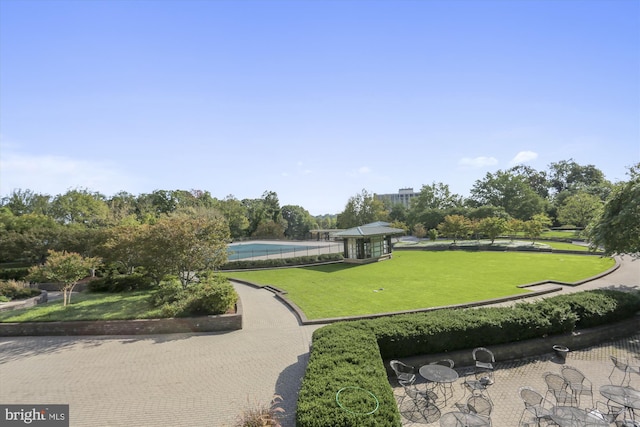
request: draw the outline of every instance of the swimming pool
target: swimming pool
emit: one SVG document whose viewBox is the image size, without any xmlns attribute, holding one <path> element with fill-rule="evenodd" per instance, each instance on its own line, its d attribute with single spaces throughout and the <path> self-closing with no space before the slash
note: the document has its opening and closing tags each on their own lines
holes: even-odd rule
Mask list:
<svg viewBox="0 0 640 427">
<path fill-rule="evenodd" d="M 320 248 L 323 246 L 303 245 L 295 245 L 268 243 L 238 243 L 234 244 L 228 245 L 228 256 L 229 260 L 236 260 L 262 256 L 285 254 L 285 253 L 292 257 L 299 256 L 314 255 L 318 252 L 309 252 Z"/>
</svg>

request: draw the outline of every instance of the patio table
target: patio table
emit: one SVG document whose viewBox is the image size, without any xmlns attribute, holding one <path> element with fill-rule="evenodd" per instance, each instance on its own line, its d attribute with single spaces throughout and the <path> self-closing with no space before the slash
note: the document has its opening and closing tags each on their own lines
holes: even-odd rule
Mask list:
<svg viewBox="0 0 640 427">
<path fill-rule="evenodd" d="M 597 415 L 582 409 L 570 406 L 557 406 L 552 408 L 550 418 L 561 427 L 581 427 L 585 426 L 592 427 L 604 427 L 609 426 L 609 423 Z"/>
<path fill-rule="evenodd" d="M 599 390 L 601 395 L 606 398 L 625 407 L 631 417 L 632 420 L 635 420 L 634 410 L 636 409 L 640 410 L 640 391 L 637 390 L 631 387 L 627 387 L 614 385 L 602 385 Z"/>
<path fill-rule="evenodd" d="M 490 419 L 472 413 L 456 412 L 451 412 L 443 414 L 440 420 L 440 427 L 490 427 Z"/>
<path fill-rule="evenodd" d="M 453 394 L 453 389 L 449 386 L 459 378 L 458 372 L 446 366 L 435 364 L 428 364 L 430 365 L 425 365 L 419 368 L 419 374 L 428 381 L 432 382 L 442 388 L 445 402 L 445 406 L 447 402 L 447 392 L 446 388 L 448 384 L 451 391 L 451 397 Z"/>
</svg>

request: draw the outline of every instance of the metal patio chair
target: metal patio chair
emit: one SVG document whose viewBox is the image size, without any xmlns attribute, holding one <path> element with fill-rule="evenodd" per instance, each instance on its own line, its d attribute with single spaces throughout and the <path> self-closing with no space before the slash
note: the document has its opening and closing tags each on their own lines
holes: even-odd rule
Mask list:
<svg viewBox="0 0 640 427">
<path fill-rule="evenodd" d="M 483 347 L 478 347 L 473 349 L 472 354 L 475 366 L 475 370 L 476 374 L 487 374 L 489 378 L 493 379 L 493 375 L 495 360 L 494 354 L 488 349 Z"/>
<path fill-rule="evenodd" d="M 593 392 L 593 385 L 591 381 L 587 379 L 583 373 L 577 369 L 566 365 L 561 368 L 561 376 L 567 381 L 572 392 L 576 398 L 579 406 L 580 404 L 580 395 L 591 395 L 591 404 L 594 405 Z"/>
<path fill-rule="evenodd" d="M 547 421 L 551 420 L 551 411 L 552 403 L 548 401 L 539 393 L 531 387 L 527 386 L 519 387 L 519 395 L 525 406 L 519 421 L 519 425 L 522 424 L 524 417 L 527 412 L 531 414 L 537 425 L 540 426 L 540 421 L 543 420 Z"/>
<path fill-rule="evenodd" d="M 627 360 L 620 359 L 615 356 L 610 356 L 611 359 L 614 365 L 608 379 L 613 383 L 613 379 L 612 381 L 611 378 L 616 369 L 624 373 L 624 375 L 620 384 L 620 385 L 624 385 L 625 379 L 628 378 L 627 382 L 627 386 L 629 385 L 631 378 L 631 373 L 635 373 L 640 375 L 640 368 L 635 368 L 630 365 Z"/>
<path fill-rule="evenodd" d="M 397 360 L 391 360 L 390 365 L 396 376 L 398 383 L 403 386 L 408 385 L 413 385 L 416 379 L 415 370 L 415 367 L 406 364 Z"/>
<path fill-rule="evenodd" d="M 560 375 L 552 372 L 548 372 L 542 375 L 547 386 L 547 391 L 545 394 L 545 400 L 550 393 L 554 398 L 557 405 L 566 406 L 566 405 L 573 406 L 577 405 L 577 400 L 569 388 L 569 383 Z"/>
</svg>

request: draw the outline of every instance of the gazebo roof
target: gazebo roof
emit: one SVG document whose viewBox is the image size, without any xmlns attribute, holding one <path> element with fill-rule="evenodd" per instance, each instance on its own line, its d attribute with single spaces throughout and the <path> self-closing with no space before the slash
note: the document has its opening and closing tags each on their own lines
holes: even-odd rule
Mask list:
<svg viewBox="0 0 640 427">
<path fill-rule="evenodd" d="M 403 234 L 405 230 L 389 227 L 389 223 L 380 221 L 344 230 L 335 234 L 334 237 L 367 237 L 385 235 Z"/>
</svg>

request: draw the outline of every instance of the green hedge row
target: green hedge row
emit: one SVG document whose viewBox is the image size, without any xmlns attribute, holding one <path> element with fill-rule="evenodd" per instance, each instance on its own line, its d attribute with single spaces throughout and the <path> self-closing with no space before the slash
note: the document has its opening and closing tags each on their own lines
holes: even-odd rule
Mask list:
<svg viewBox="0 0 640 427">
<path fill-rule="evenodd" d="M 303 265 L 312 264 L 322 262 L 342 261 L 344 259 L 342 254 L 323 254 L 319 255 L 295 257 L 291 258 L 281 258 L 261 260 L 244 260 L 228 262 L 219 269 L 223 270 L 255 269 L 258 268 L 270 268 Z"/>
<path fill-rule="evenodd" d="M 569 332 L 578 329 L 596 326 L 630 318 L 640 311 L 640 291 L 629 293 L 610 290 L 595 290 L 558 296 L 533 303 L 521 303 L 514 306 L 457 310 L 442 310 L 357 321 L 336 323 L 316 330 L 313 336 L 313 348 L 298 400 L 297 423 L 298 427 L 339 426 L 400 426 L 398 409 L 388 381 L 383 359 L 390 359 L 501 344 Z M 380 409 L 372 415 L 355 416 L 338 407 L 334 394 L 344 386 L 356 386 L 369 390 L 377 396 L 380 402 Z"/>
<path fill-rule="evenodd" d="M 392 389 L 386 378 L 386 371 L 376 343 L 376 338 L 371 329 L 363 322 L 344 322 L 326 326 L 313 333 L 313 348 L 299 395 L 296 413 L 296 425 L 301 427 L 380 426 L 386 427 L 401 426 L 401 421 Z M 335 396 L 344 387 L 358 387 L 372 393 L 379 401 L 379 409 L 372 414 L 365 414 L 375 409 L 375 400 L 363 392 L 356 401 L 348 399 L 347 393 L 360 390 L 345 389 L 345 400 L 341 402 L 346 409 L 339 406 Z"/>
</svg>

